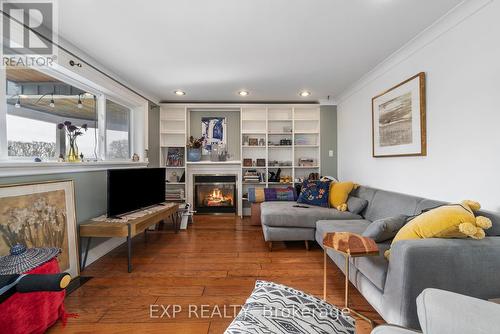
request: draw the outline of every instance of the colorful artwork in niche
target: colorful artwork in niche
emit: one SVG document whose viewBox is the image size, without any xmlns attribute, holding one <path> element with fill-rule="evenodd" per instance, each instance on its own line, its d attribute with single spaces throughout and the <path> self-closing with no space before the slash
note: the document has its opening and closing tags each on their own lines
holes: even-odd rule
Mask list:
<svg viewBox="0 0 500 334">
<path fill-rule="evenodd" d="M 213 144 L 226 144 L 226 117 L 202 117 L 201 121 L 202 125 L 202 136 L 204 140 L 203 147 L 203 155 L 207 155 L 210 154 Z"/>
</svg>

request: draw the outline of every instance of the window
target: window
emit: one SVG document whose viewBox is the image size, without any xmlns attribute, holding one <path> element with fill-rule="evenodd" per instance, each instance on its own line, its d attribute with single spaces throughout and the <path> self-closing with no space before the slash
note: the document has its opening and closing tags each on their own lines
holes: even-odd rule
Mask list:
<svg viewBox="0 0 500 334">
<path fill-rule="evenodd" d="M 70 140 L 67 135 L 65 123 L 80 128 L 81 133 L 76 140 L 78 155 L 83 157 L 84 161 L 94 161 L 106 159 L 113 160 L 130 160 L 131 154 L 130 144 L 131 108 L 112 100 L 101 94 L 96 96 L 80 88 L 57 79 L 58 75 L 51 76 L 32 68 L 8 67 L 5 72 L 6 76 L 6 112 L 0 109 L 0 118 L 5 119 L 6 133 L 0 133 L 0 158 L 31 161 L 38 159 L 42 161 L 56 161 L 60 157 L 66 158 L 70 151 Z M 98 106 L 104 108 L 98 113 Z"/>
<path fill-rule="evenodd" d="M 49 122 L 8 114 L 7 115 L 7 127 L 8 149 L 8 156 L 28 158 L 38 157 L 44 160 L 54 159 L 57 153 L 56 142 L 56 129 L 54 124 Z"/>
<path fill-rule="evenodd" d="M 106 100 L 106 155 L 106 159 L 120 159 L 122 160 L 130 158 L 129 132 L 130 126 L 130 109 L 110 100 Z"/>
<path fill-rule="evenodd" d="M 79 154 L 83 154 L 84 158 L 96 159 L 96 129 L 97 123 L 96 102 L 93 95 L 78 88 L 63 82 L 41 72 L 28 68 L 16 68 L 6 68 L 6 116 L 7 156 L 11 159 L 31 160 L 38 158 L 44 161 L 56 160 L 60 156 L 66 156 L 68 141 L 64 130 L 58 129 L 58 124 L 68 122 L 78 127 L 86 125 L 87 129 L 82 131 L 82 135 L 78 136 L 77 143 Z"/>
</svg>

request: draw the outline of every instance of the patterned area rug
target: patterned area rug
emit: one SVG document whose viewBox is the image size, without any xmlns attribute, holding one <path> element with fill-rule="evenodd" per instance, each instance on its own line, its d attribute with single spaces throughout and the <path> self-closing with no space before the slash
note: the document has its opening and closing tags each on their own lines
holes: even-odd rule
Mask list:
<svg viewBox="0 0 500 334">
<path fill-rule="evenodd" d="M 343 314 L 341 310 L 322 300 L 298 290 L 282 285 L 264 281 L 257 281 L 254 290 L 246 302 L 241 311 L 226 330 L 225 334 L 298 334 L 355 334 L 355 320 L 349 316 Z"/>
</svg>

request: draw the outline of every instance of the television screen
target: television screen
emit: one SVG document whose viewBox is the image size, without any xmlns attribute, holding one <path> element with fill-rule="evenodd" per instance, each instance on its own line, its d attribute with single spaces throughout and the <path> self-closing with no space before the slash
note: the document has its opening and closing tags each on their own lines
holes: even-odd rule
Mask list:
<svg viewBox="0 0 500 334">
<path fill-rule="evenodd" d="M 138 169 L 124 169 L 108 170 L 107 177 L 108 186 L 107 201 L 107 213 L 108 217 L 114 217 L 129 212 L 164 202 L 165 202 L 165 177 L 166 175 L 165 168 L 140 168 Z"/>
</svg>

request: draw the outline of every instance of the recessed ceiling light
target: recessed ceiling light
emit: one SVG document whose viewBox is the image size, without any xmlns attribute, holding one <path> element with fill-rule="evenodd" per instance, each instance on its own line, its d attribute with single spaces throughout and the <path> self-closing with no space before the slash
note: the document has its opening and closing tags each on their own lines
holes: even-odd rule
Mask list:
<svg viewBox="0 0 500 334">
<path fill-rule="evenodd" d="M 175 95 L 182 96 L 186 95 L 186 93 L 184 91 L 180 90 L 175 90 L 174 93 Z"/>
<path fill-rule="evenodd" d="M 303 97 L 307 97 L 311 95 L 312 94 L 308 91 L 301 91 L 300 93 L 299 91 L 299 96 Z"/>
<path fill-rule="evenodd" d="M 242 90 L 237 93 L 241 96 L 248 96 L 250 93 L 249 92 L 245 90 Z"/>
</svg>

